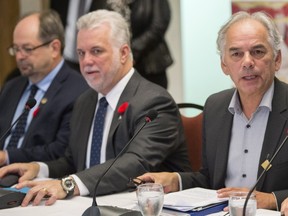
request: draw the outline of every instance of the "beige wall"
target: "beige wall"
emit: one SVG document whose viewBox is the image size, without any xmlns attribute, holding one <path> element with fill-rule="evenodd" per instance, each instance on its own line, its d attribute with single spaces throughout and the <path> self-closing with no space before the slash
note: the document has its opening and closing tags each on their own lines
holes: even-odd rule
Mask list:
<svg viewBox="0 0 288 216">
<path fill-rule="evenodd" d="M 4 32 L 1 32 L 0 37 L 0 60 L 1 67 L 0 78 L 0 88 L 3 84 L 4 80 L 11 70 L 16 67 L 15 59 L 8 54 L 7 49 L 12 43 L 12 37 L 13 28 L 17 20 L 19 12 L 19 9 L 18 0 L 10 0 L 6 1 L 2 0 L 0 2 L 0 29 Z"/>
<path fill-rule="evenodd" d="M 33 11 L 38 11 L 42 9 L 50 7 L 49 6 L 49 0 L 19 0 L 20 10 L 20 14 L 22 15 L 28 12 Z M 58 0 L 60 1 L 62 0 Z"/>
<path fill-rule="evenodd" d="M 180 8 L 180 0 L 169 0 L 171 11 L 172 16 L 169 28 L 166 37 L 170 50 L 174 60 L 174 64 L 168 69 L 168 90 L 173 97 L 177 103 L 184 102 L 183 99 L 183 89 L 182 56 L 181 31 Z"/>
<path fill-rule="evenodd" d="M 4 30 L 6 31 L 0 34 L 0 48 L 1 46 L 0 53 L 1 64 L 0 81 L 0 89 L 3 84 L 7 76 L 12 70 L 16 68 L 15 58 L 10 56 L 7 51 L 7 49 L 12 43 L 12 36 L 14 27 L 20 15 L 21 15 L 30 11 L 37 11 L 43 8 L 48 7 L 49 0 L 0 0 L 0 29 Z"/>
</svg>

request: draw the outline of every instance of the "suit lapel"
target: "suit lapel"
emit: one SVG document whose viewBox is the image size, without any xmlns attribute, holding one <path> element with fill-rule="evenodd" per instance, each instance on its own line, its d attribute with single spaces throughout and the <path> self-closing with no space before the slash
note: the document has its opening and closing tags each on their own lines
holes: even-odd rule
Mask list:
<svg viewBox="0 0 288 216">
<path fill-rule="evenodd" d="M 269 154 L 269 161 L 277 148 L 284 139 L 287 134 L 285 125 L 287 124 L 287 115 L 288 117 L 287 108 L 287 99 L 286 101 L 287 95 L 286 88 L 275 78 L 275 85 L 273 98 L 272 105 L 272 112 L 270 113 L 267 125 L 266 132 L 263 143 L 259 164 L 258 173 L 258 178 L 263 170 L 261 165 L 266 159 Z M 262 188 L 265 178 L 264 176 L 259 182 L 257 188 L 259 190 Z M 273 161 L 272 164 L 273 166 Z"/>
<path fill-rule="evenodd" d="M 75 146 L 78 150 L 78 154 L 76 155 L 80 158 L 77 160 L 77 170 L 83 170 L 86 166 L 86 156 L 88 144 L 88 141 L 90 132 L 94 118 L 95 110 L 97 105 L 98 99 L 98 95 L 92 88 L 89 93 L 90 94 L 88 98 L 83 101 L 82 102 L 81 108 L 83 108 L 83 110 L 76 110 L 76 112 L 81 112 L 81 119 L 85 119 L 88 121 L 81 121 L 83 125 L 79 125 L 78 128 L 79 143 L 82 143 L 79 145 Z"/>
<path fill-rule="evenodd" d="M 14 109 L 10 111 L 10 112 L 6 114 L 10 116 L 8 117 L 9 121 L 9 125 L 13 124 L 12 123 L 13 118 L 17 108 L 19 102 L 21 98 L 24 91 L 28 84 L 28 81 L 25 77 L 25 81 L 24 79 L 15 85 L 16 88 L 18 88 L 14 90 L 16 91 L 12 91 L 11 96 L 11 98 L 14 98 L 11 101 L 10 107 L 14 107 Z"/>
<path fill-rule="evenodd" d="M 222 116 L 219 116 L 219 121 L 217 121 L 221 126 L 217 132 L 215 143 L 218 143 L 216 150 L 215 169 L 213 180 L 214 183 L 213 188 L 220 188 L 225 186 L 225 181 L 226 175 L 229 150 L 231 135 L 231 130 L 233 119 L 233 115 L 226 109 Z"/>
<path fill-rule="evenodd" d="M 47 112 L 46 110 L 47 104 L 51 103 L 52 99 L 57 95 L 60 90 L 62 86 L 62 84 L 67 78 L 69 74 L 67 73 L 70 71 L 66 70 L 66 67 L 65 62 L 63 65 L 56 76 L 55 77 L 44 95 L 40 102 L 38 107 L 40 115 L 43 113 Z M 25 139 L 23 142 L 23 144 L 27 143 L 24 141 L 28 138 L 31 133 L 30 132 L 35 130 L 35 126 L 34 126 L 39 119 L 40 122 L 41 118 L 33 118 L 30 124 L 26 134 Z"/>
<path fill-rule="evenodd" d="M 107 160 L 115 157 L 117 153 L 115 151 L 115 147 L 113 141 L 113 137 L 115 133 L 117 128 L 122 120 L 118 112 L 118 108 L 125 102 L 128 102 L 129 104 L 130 99 L 135 95 L 140 82 L 140 75 L 135 71 L 133 75 L 127 84 L 122 93 L 117 104 L 116 110 L 115 110 L 112 121 L 109 133 L 107 142 L 106 157 Z M 125 117 L 125 113 L 124 116 L 122 117 Z"/>
<path fill-rule="evenodd" d="M 3 118 L 5 118 L 4 124 L 3 126 L 4 130 L 7 130 L 13 123 L 13 118 L 17 108 L 19 102 L 21 98 L 24 91 L 28 84 L 28 82 L 27 78 L 23 77 L 19 77 L 20 80 L 17 82 L 15 82 L 15 88 L 9 95 L 9 96 L 11 99 L 9 101 L 9 107 L 13 107 L 13 109 L 8 109 Z M 1 149 L 3 149 L 4 145 L 4 142 L 7 136 L 2 140 L 2 141 L 0 144 Z M 2 133 L 4 133 L 3 131 Z M 8 134 L 9 136 L 9 133 Z"/>
</svg>

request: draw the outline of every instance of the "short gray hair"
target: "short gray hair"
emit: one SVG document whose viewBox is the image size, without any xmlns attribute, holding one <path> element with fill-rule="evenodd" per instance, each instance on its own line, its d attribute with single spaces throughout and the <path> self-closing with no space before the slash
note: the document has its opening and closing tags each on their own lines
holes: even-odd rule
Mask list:
<svg viewBox="0 0 288 216">
<path fill-rule="evenodd" d="M 106 23 L 110 25 L 111 29 L 111 36 L 112 40 L 117 44 L 114 44 L 120 47 L 124 44 L 128 44 L 130 48 L 130 42 L 131 36 L 128 23 L 126 21 L 118 12 L 105 10 L 97 10 L 95 11 L 94 11 L 84 15 L 78 19 L 77 24 L 77 28 L 78 30 L 85 29 L 91 29 L 95 28 L 104 23 Z"/>
<path fill-rule="evenodd" d="M 223 57 L 224 48 L 226 40 L 226 34 L 229 28 L 235 23 L 246 19 L 250 19 L 255 20 L 261 23 L 267 29 L 268 37 L 268 41 L 270 44 L 273 50 L 274 57 L 276 58 L 278 52 L 281 48 L 280 47 L 282 41 L 282 37 L 279 32 L 277 28 L 277 27 L 273 21 L 270 16 L 263 12 L 257 12 L 250 14 L 246 12 L 242 11 L 241 11 L 232 15 L 232 16 L 228 21 L 227 23 L 222 26 L 218 33 L 217 43 L 217 47 L 218 51 L 219 52 L 221 57 Z"/>
</svg>

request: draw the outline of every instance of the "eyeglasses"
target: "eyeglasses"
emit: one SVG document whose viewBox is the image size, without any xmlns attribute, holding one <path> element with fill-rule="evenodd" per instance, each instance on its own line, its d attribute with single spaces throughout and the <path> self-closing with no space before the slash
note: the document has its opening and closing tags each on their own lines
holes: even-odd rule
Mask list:
<svg viewBox="0 0 288 216">
<path fill-rule="evenodd" d="M 23 54 L 27 55 L 31 55 L 33 51 L 39 48 L 47 45 L 51 43 L 54 40 L 50 40 L 50 41 L 44 43 L 32 48 L 28 47 L 19 47 L 12 45 L 8 48 L 8 53 L 12 56 L 14 56 L 18 53 L 16 52 L 21 52 Z"/>
</svg>

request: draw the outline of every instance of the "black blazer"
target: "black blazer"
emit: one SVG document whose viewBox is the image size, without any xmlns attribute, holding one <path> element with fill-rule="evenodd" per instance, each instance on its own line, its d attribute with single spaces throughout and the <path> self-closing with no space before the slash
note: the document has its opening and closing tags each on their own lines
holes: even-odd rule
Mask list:
<svg viewBox="0 0 288 216">
<path fill-rule="evenodd" d="M 165 35 L 169 26 L 170 21 L 171 17 L 171 13 L 169 4 L 168 0 L 135 0 L 130 4 L 131 10 L 131 19 L 130 17 L 132 35 L 131 46 L 135 63 L 134 67 L 142 74 L 148 75 L 159 74 L 165 72 L 168 67 L 173 63 L 172 57 L 165 39 Z"/>
<path fill-rule="evenodd" d="M 64 64 L 52 82 L 44 97 L 47 98 L 47 103 L 39 105 L 39 113 L 33 118 L 25 135 L 21 149 L 9 150 L 9 157 L 10 163 L 17 162 L 43 161 L 55 159 L 63 155 L 69 141 L 70 130 L 69 123 L 75 100 L 80 94 L 88 88 L 86 82 L 79 73 L 73 70 L 65 63 Z M 19 101 L 28 83 L 28 78 L 20 76 L 8 82 L 3 88 L 0 95 L 0 134 L 3 134 L 10 126 Z M 5 140 L 0 141 L 0 149 L 3 149 Z"/>
<path fill-rule="evenodd" d="M 198 186 L 215 189 L 219 189 L 224 187 L 227 169 L 228 156 L 233 116 L 228 110 L 228 107 L 234 91 L 234 89 L 229 89 L 213 95 L 208 98 L 204 108 L 203 145 L 203 156 L 202 158 L 203 166 L 199 173 L 181 173 L 184 188 L 194 187 Z M 258 177 L 262 173 L 263 169 L 260 165 L 266 160 L 268 153 L 271 157 L 279 145 L 287 135 L 288 123 L 288 85 L 275 78 L 275 85 L 274 94 L 272 102 L 272 111 L 270 112 L 259 162 Z M 273 192 L 276 196 L 279 208 L 282 202 L 288 195 L 288 142 L 281 150 L 273 162 L 272 167 L 263 177 L 256 189 L 263 192 Z"/>
</svg>

